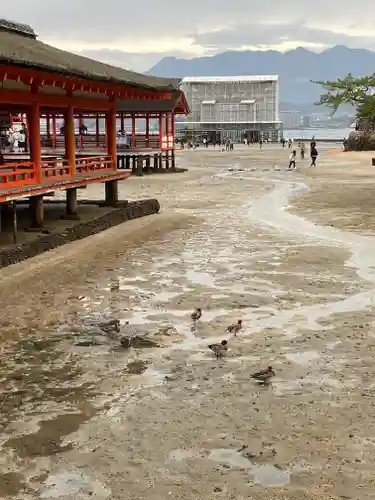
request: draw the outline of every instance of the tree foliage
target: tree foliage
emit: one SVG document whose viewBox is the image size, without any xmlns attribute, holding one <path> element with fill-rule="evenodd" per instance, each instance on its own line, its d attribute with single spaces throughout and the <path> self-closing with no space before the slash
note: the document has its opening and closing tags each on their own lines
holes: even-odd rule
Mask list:
<svg viewBox="0 0 375 500">
<path fill-rule="evenodd" d="M 324 105 L 331 108 L 333 114 L 336 112 L 340 105 L 347 104 L 355 106 L 357 114 L 357 122 L 364 128 L 374 128 L 375 124 L 375 75 L 360 77 L 356 78 L 349 74 L 345 78 L 334 81 L 320 81 L 312 82 L 317 84 L 322 85 L 326 92 L 320 96 L 320 100 L 314 104 L 319 105 Z"/>
</svg>

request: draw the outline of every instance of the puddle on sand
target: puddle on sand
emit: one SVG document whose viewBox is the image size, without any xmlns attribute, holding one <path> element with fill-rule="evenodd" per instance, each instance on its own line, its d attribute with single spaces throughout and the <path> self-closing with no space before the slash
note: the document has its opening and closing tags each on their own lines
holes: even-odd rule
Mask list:
<svg viewBox="0 0 375 500">
<path fill-rule="evenodd" d="M 167 303 L 168 302 L 173 299 L 177 297 L 182 294 L 179 292 L 169 292 L 166 291 L 162 292 L 156 292 L 155 295 L 152 300 L 155 302 Z"/>
<path fill-rule="evenodd" d="M 206 286 L 211 287 L 215 287 L 215 282 L 212 276 L 208 273 L 202 272 L 197 272 L 191 270 L 186 272 L 186 278 L 192 283 L 198 285 Z"/>
<path fill-rule="evenodd" d="M 281 487 L 286 485 L 290 483 L 290 473 L 287 471 L 281 470 L 272 465 L 266 465 L 262 466 L 256 466 L 251 470 L 254 475 L 254 481 L 262 486 L 267 487 Z"/>
<path fill-rule="evenodd" d="M 193 458 L 198 458 L 202 456 L 200 452 L 192 450 L 178 449 L 172 451 L 169 455 L 169 460 L 174 461 L 181 462 L 188 459 Z"/>
<path fill-rule="evenodd" d="M 320 358 L 320 354 L 316 351 L 304 351 L 300 352 L 290 353 L 285 354 L 285 357 L 290 361 L 294 363 L 298 364 L 302 366 L 307 366 L 313 361 L 315 361 Z"/>
<path fill-rule="evenodd" d="M 8 439 L 3 446 L 12 449 L 17 453 L 19 457 L 26 458 L 40 456 L 50 456 L 71 449 L 71 444 L 63 445 L 62 442 L 64 437 L 78 430 L 80 426 L 94 416 L 96 410 L 88 404 L 86 408 L 79 413 L 69 413 L 60 415 L 51 420 L 41 421 L 39 424 L 39 430 L 35 433 L 28 434 Z"/>
<path fill-rule="evenodd" d="M 6 473 L 0 473 L 0 498 L 17 497 L 18 494 L 25 489 L 25 485 L 23 481 L 23 475 L 18 473 L 12 472 L 8 472 Z"/>
<path fill-rule="evenodd" d="M 222 464 L 226 464 L 232 467 L 249 470 L 247 471 L 254 476 L 254 481 L 264 487 L 279 487 L 284 486 L 290 483 L 290 471 L 284 471 L 272 465 L 254 465 L 237 451 L 229 449 L 215 449 L 210 451 L 209 459 Z"/>
<path fill-rule="evenodd" d="M 45 482 L 45 486 L 40 493 L 40 498 L 50 499 L 64 497 L 77 494 L 88 495 L 92 498 L 101 499 L 103 500 L 108 498 L 111 494 L 110 490 L 100 483 L 92 478 L 87 477 L 82 474 L 74 472 L 63 472 L 58 474 L 50 475 Z"/>
</svg>

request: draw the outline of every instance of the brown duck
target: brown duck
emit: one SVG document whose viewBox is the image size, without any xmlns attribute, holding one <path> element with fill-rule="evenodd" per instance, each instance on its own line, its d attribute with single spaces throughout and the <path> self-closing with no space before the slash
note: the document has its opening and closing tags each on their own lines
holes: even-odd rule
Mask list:
<svg viewBox="0 0 375 500">
<path fill-rule="evenodd" d="M 207 347 L 215 354 L 215 355 L 217 359 L 222 356 L 223 356 L 224 352 L 228 350 L 228 344 L 227 340 L 223 340 L 220 344 L 212 344 Z"/>
<path fill-rule="evenodd" d="M 191 315 L 191 319 L 194 321 L 196 321 L 200 319 L 202 315 L 202 310 L 201 308 L 197 308 Z"/>
<path fill-rule="evenodd" d="M 251 377 L 259 382 L 264 383 L 268 382 L 276 375 L 274 371 L 270 365 L 267 369 L 257 372 L 251 375 Z"/>
<path fill-rule="evenodd" d="M 112 319 L 114 320 L 110 320 L 103 322 L 98 325 L 101 330 L 107 333 L 120 332 L 120 321 L 117 319 Z"/>
<path fill-rule="evenodd" d="M 228 332 L 233 333 L 234 336 L 236 336 L 239 331 L 243 328 L 242 320 L 238 320 L 237 323 L 235 323 L 229 326 L 227 329 Z"/>
</svg>

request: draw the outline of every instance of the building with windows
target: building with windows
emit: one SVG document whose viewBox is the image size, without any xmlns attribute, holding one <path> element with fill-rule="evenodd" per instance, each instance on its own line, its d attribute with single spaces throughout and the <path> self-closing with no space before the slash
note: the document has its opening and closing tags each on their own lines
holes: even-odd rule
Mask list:
<svg viewBox="0 0 375 500">
<path fill-rule="evenodd" d="M 206 137 L 209 141 L 230 138 L 234 141 L 242 141 L 246 138 L 251 141 L 257 141 L 261 138 L 278 141 L 280 128 L 279 109 L 279 81 L 278 76 L 263 76 L 203 77 L 185 77 L 182 81 L 182 87 L 192 113 L 177 125 L 180 135 L 199 137 Z"/>
</svg>

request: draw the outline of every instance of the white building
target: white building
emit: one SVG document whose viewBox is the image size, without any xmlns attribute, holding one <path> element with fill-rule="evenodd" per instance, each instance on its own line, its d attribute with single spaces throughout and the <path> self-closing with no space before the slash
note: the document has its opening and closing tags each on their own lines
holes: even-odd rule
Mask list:
<svg viewBox="0 0 375 500">
<path fill-rule="evenodd" d="M 192 113 L 184 119 L 184 124 L 177 127 L 184 130 L 185 134 L 199 136 L 205 136 L 210 140 L 229 137 L 235 141 L 241 141 L 245 138 L 257 141 L 261 137 L 276 141 L 279 136 L 280 125 L 279 112 L 279 81 L 278 76 L 264 76 L 203 77 L 187 77 L 182 80 L 182 90 L 184 91 Z"/>
</svg>

